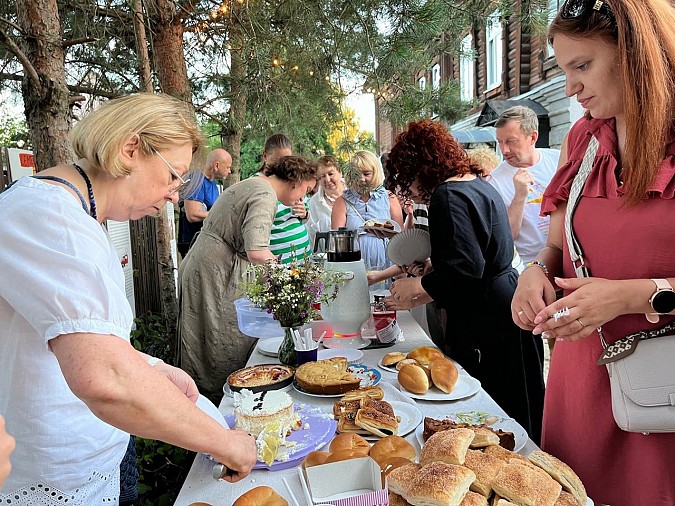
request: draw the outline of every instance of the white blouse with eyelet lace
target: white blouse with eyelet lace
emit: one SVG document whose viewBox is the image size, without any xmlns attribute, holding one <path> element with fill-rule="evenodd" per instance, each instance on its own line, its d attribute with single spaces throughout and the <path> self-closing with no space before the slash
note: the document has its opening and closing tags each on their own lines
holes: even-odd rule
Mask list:
<svg viewBox="0 0 675 506">
<path fill-rule="evenodd" d="M 101 339 L 129 339 L 133 316 L 126 297 L 123 273 L 118 255 L 109 237 L 99 224 L 84 212 L 79 202 L 63 188 L 26 177 L 0 195 L 3 218 L 0 222 L 0 257 L 10 267 L 0 271 L 0 410 L 6 421 L 6 430 L 16 438 L 16 448 L 11 457 L 12 470 L 0 492 L 0 506 L 117 505 L 119 500 L 119 465 L 125 453 L 129 435 L 96 417 L 83 402 L 72 393 L 49 345 L 50 340 L 61 335 L 82 333 L 100 335 Z M 37 217 L 35 202 L 43 202 Z"/>
</svg>

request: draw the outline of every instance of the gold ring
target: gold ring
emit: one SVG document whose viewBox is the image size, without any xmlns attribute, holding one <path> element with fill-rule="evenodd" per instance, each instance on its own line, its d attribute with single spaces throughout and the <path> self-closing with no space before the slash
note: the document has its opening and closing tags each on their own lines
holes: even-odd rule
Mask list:
<svg viewBox="0 0 675 506">
<path fill-rule="evenodd" d="M 520 316 L 525 313 L 523 312 L 525 311 L 520 310 L 522 311 L 519 311 L 518 310 L 517 315 Z"/>
<path fill-rule="evenodd" d="M 577 317 L 576 321 L 578 321 L 581 325 L 582 330 L 585 326 L 579 317 L 578 319 Z"/>
</svg>

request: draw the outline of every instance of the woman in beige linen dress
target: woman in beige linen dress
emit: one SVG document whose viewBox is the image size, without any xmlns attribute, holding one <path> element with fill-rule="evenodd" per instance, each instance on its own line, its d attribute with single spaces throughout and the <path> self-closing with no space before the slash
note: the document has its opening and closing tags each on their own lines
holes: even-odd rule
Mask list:
<svg viewBox="0 0 675 506">
<path fill-rule="evenodd" d="M 269 249 L 270 231 L 277 207 L 277 200 L 288 206 L 305 196 L 316 184 L 316 165 L 300 157 L 290 156 L 281 158 L 274 166 L 266 168 L 264 176 L 247 179 L 225 190 L 214 204 L 194 244 L 183 261 L 179 270 L 179 313 L 177 359 L 181 368 L 190 373 L 195 380 L 201 392 L 217 404 L 223 396 L 223 386 L 229 374 L 245 365 L 256 340 L 240 333 L 233 301 L 241 297 L 240 283 L 249 264 L 275 260 Z"/>
</svg>

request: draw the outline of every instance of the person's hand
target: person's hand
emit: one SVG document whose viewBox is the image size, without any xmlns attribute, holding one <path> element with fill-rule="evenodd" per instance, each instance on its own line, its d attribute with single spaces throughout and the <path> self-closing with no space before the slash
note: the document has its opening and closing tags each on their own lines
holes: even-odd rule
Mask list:
<svg viewBox="0 0 675 506">
<path fill-rule="evenodd" d="M 213 457 L 232 471 L 232 474 L 223 477 L 224 480 L 233 483 L 239 481 L 247 476 L 251 471 L 257 460 L 257 455 L 255 439 L 250 435 L 243 431 L 239 430 L 229 430 L 227 433 L 227 440 L 226 444 L 227 450 L 226 454 L 220 455 L 212 454 Z"/>
<path fill-rule="evenodd" d="M 428 295 L 422 287 L 421 278 L 403 278 L 395 280 L 392 285 L 390 291 L 390 295 L 384 299 L 385 304 L 388 309 L 399 310 L 404 310 L 413 308 L 423 303 L 427 302 Z"/>
<path fill-rule="evenodd" d="M 529 170 L 524 168 L 519 168 L 513 176 L 513 180 L 515 192 L 515 198 L 525 199 L 527 196 L 531 185 L 535 184 L 535 180 Z"/>
<path fill-rule="evenodd" d="M 385 239 L 386 238 L 390 238 L 397 234 L 398 233 L 394 230 L 388 230 L 367 228 L 366 231 L 371 234 L 379 238 Z"/>
<path fill-rule="evenodd" d="M 300 219 L 304 219 L 307 215 L 307 210 L 305 206 L 304 201 L 301 199 L 294 203 L 292 207 L 292 214 Z"/>
<path fill-rule="evenodd" d="M 168 379 L 178 387 L 192 402 L 196 402 L 200 394 L 199 393 L 198 388 L 195 382 L 186 372 L 181 369 L 159 361 L 154 367 L 158 371 L 164 373 Z"/>
<path fill-rule="evenodd" d="M 383 277 L 383 275 L 384 271 L 368 271 L 367 274 L 368 285 L 370 286 L 374 284 L 378 283 L 387 278 Z"/>
<path fill-rule="evenodd" d="M 537 266 L 532 266 L 525 269 L 519 277 L 518 284 L 511 303 L 511 310 L 514 323 L 524 330 L 533 330 L 536 325 L 534 321 L 537 315 L 548 305 L 555 301 L 555 289 L 541 268 Z"/>
<path fill-rule="evenodd" d="M 412 199 L 406 199 L 403 203 L 402 208 L 406 215 L 411 216 L 413 215 L 414 207 L 413 205 L 414 203 Z"/>
<path fill-rule="evenodd" d="M 5 431 L 5 423 L 4 418 L 0 415 L 0 489 L 9 475 L 11 470 L 10 456 L 15 447 L 15 439 Z"/>
<path fill-rule="evenodd" d="M 425 272 L 426 266 L 426 262 L 416 262 L 406 265 L 400 266 L 401 270 L 405 273 L 410 275 L 416 277 L 422 276 Z"/>
<path fill-rule="evenodd" d="M 597 328 L 625 313 L 626 304 L 625 297 L 629 296 L 629 290 L 623 289 L 623 281 L 609 280 L 602 278 L 590 277 L 588 278 L 555 278 L 556 284 L 566 290 L 573 290 L 570 294 L 552 303 L 538 312 L 534 320 L 535 327 L 532 332 L 536 335 L 541 334 L 558 340 L 573 341 L 583 339 L 589 335 Z"/>
</svg>

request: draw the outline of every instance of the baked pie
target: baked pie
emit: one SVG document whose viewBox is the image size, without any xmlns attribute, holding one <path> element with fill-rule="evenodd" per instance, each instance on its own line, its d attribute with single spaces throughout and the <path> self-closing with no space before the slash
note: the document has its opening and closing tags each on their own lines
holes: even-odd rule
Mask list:
<svg viewBox="0 0 675 506">
<path fill-rule="evenodd" d="M 260 364 L 235 371 L 228 377 L 227 382 L 230 390 L 235 391 L 246 389 L 257 392 L 280 389 L 288 385 L 292 382 L 295 371 L 292 367 L 279 364 Z"/>
<path fill-rule="evenodd" d="M 307 393 L 328 395 L 339 394 L 358 389 L 360 385 L 360 379 L 353 375 L 348 369 L 348 363 L 346 358 L 342 357 L 333 357 L 335 358 L 324 360 L 320 360 L 303 364 L 297 369 L 295 377 L 299 387 Z"/>
</svg>

